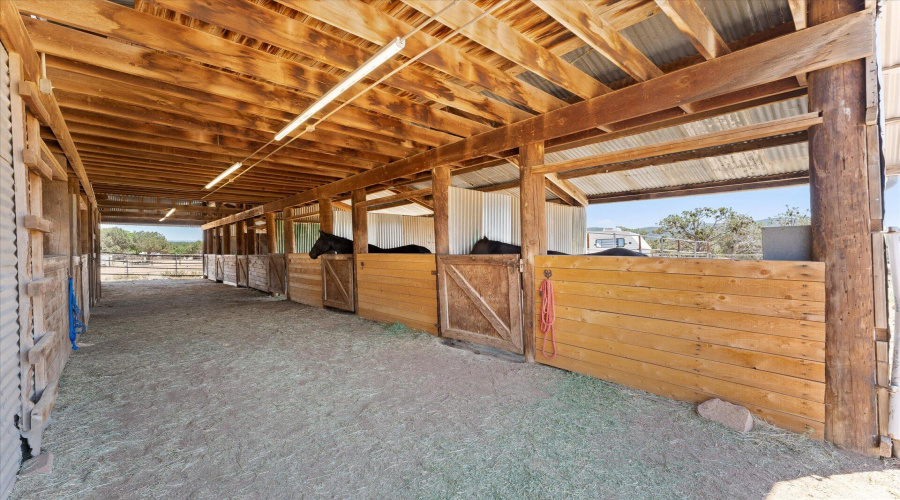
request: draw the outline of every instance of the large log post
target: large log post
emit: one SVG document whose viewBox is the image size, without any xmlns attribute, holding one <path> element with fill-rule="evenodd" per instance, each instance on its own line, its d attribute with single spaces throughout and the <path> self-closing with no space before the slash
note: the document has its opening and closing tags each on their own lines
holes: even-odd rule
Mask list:
<svg viewBox="0 0 900 500">
<path fill-rule="evenodd" d="M 327 233 L 332 234 L 334 233 L 333 222 L 333 211 L 332 200 L 329 198 L 323 198 L 318 200 L 319 208 L 319 216 L 320 230 Z"/>
<path fill-rule="evenodd" d="M 292 215 L 292 209 L 289 208 L 284 211 L 283 226 L 284 250 L 284 254 L 290 254 L 296 252 L 294 229 L 294 221 L 289 219 Z"/>
<path fill-rule="evenodd" d="M 246 221 L 242 220 L 237 222 L 236 229 L 236 255 L 247 255 Z"/>
<path fill-rule="evenodd" d="M 435 255 L 446 255 L 450 253 L 449 230 L 449 190 L 451 177 L 450 168 L 447 166 L 433 168 L 432 175 L 432 188 L 435 238 Z"/>
<path fill-rule="evenodd" d="M 537 142 L 524 145 L 519 150 L 520 175 L 521 247 L 521 255 L 523 262 L 522 284 L 523 288 L 523 344 L 526 361 L 534 363 L 535 339 L 536 297 L 536 278 L 534 274 L 534 256 L 547 254 L 547 244 L 545 178 L 543 174 L 532 173 L 532 167 L 544 164 L 544 142 Z"/>
<path fill-rule="evenodd" d="M 809 132 L 810 174 L 810 191 L 814 259 L 825 262 L 826 316 L 826 351 L 825 438 L 844 448 L 867 454 L 875 454 L 876 421 L 874 292 L 870 225 L 865 126 L 866 110 L 865 60 L 858 60 L 811 72 L 808 76 L 810 110 L 822 112 L 823 123 L 812 127 Z M 810 0 L 807 23 L 813 27 L 863 9 L 863 0 Z"/>
<path fill-rule="evenodd" d="M 354 247 L 354 255 L 368 253 L 367 207 L 359 204 L 366 200 L 366 193 L 364 189 L 352 190 L 351 203 L 352 201 L 352 227 Z"/>
<path fill-rule="evenodd" d="M 269 212 L 265 214 L 266 236 L 268 254 L 277 254 L 277 234 L 275 214 L 274 212 Z"/>
<path fill-rule="evenodd" d="M 246 231 L 247 231 L 246 240 L 246 255 L 254 255 L 258 253 L 257 246 L 257 238 L 255 226 L 251 218 Z"/>
<path fill-rule="evenodd" d="M 228 224 L 223 226 L 222 227 L 222 255 L 231 255 L 231 232 L 232 224 Z"/>
</svg>

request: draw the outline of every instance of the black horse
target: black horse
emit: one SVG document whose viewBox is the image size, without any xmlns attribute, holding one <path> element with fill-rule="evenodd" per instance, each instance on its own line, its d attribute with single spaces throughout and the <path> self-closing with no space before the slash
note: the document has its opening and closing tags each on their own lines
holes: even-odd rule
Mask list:
<svg viewBox="0 0 900 500">
<path fill-rule="evenodd" d="M 320 230 L 320 236 L 309 252 L 310 258 L 315 259 L 320 255 L 325 253 L 344 254 L 353 254 L 353 244 L 352 240 L 333 235 Z M 429 254 L 432 252 L 424 247 L 417 245 L 406 245 L 398 247 L 385 249 L 371 244 L 368 244 L 368 253 L 402 253 Z"/>
<path fill-rule="evenodd" d="M 509 244 L 493 240 L 484 237 L 473 245 L 470 254 L 482 255 L 485 254 L 521 254 L 521 247 L 517 245 Z M 622 248 L 612 248 L 600 252 L 592 253 L 586 255 L 593 256 L 626 256 L 647 257 L 642 253 Z M 569 255 L 564 253 L 555 251 L 548 251 L 548 255 Z"/>
</svg>

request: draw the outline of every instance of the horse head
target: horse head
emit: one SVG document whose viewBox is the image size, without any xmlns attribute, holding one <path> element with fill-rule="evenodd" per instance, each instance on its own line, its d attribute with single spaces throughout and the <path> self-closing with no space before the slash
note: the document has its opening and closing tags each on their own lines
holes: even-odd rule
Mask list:
<svg viewBox="0 0 900 500">
<path fill-rule="evenodd" d="M 311 259 L 317 259 L 322 254 L 333 251 L 333 239 L 330 234 L 320 230 L 320 236 L 310 250 L 309 255 Z"/>
</svg>

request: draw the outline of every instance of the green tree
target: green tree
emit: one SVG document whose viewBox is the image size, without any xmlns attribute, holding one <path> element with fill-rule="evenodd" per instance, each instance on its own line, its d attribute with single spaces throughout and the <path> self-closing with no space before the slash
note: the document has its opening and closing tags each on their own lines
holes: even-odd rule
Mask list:
<svg viewBox="0 0 900 500">
<path fill-rule="evenodd" d="M 133 248 L 136 253 L 146 252 L 147 253 L 164 253 L 168 252 L 169 243 L 168 242 L 163 234 L 157 232 L 143 231 L 138 231 L 133 233 Z"/>
<path fill-rule="evenodd" d="M 772 222 L 780 226 L 809 225 L 811 221 L 810 213 L 808 209 L 804 211 L 797 207 L 792 207 L 788 205 L 785 205 L 785 210 L 782 212 L 772 217 Z"/>
<path fill-rule="evenodd" d="M 681 239 L 711 242 L 713 253 L 742 254 L 753 254 L 758 253 L 761 246 L 760 226 L 749 216 L 739 213 L 730 208 L 723 207 L 717 208 L 703 207 L 668 216 L 660 222 L 654 232 L 663 236 Z"/>
<path fill-rule="evenodd" d="M 181 255 L 190 254 L 197 254 L 201 253 L 201 241 L 196 241 L 192 242 L 170 242 L 170 246 L 169 251 L 172 253 Z"/>
<path fill-rule="evenodd" d="M 101 228 L 101 251 L 105 253 L 129 253 L 133 251 L 133 242 L 132 233 L 119 227 Z"/>
</svg>

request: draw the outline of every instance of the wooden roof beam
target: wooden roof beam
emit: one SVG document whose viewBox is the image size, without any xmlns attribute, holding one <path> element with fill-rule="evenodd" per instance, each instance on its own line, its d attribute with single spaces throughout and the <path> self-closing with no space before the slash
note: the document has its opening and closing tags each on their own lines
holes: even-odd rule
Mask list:
<svg viewBox="0 0 900 500">
<path fill-rule="evenodd" d="M 643 146 L 591 156 L 542 165 L 534 168 L 534 172 L 546 174 L 573 171 L 585 168 L 631 161 L 644 158 L 661 156 L 699 149 L 710 148 L 803 131 L 814 125 L 822 123 L 822 119 L 816 112 L 803 115 L 696 136 L 692 136 L 671 141 Z M 608 170 L 599 173 L 615 171 L 615 167 L 610 166 Z"/>
<path fill-rule="evenodd" d="M 492 15 L 489 15 L 460 32 L 470 39 L 509 60 L 533 72 L 582 98 L 589 98 L 611 92 L 610 88 L 523 35 Z M 442 15 L 438 20 L 451 28 L 456 29 L 483 14 L 484 10 L 468 1 L 462 1 Z M 409 6 L 427 15 L 432 16 L 451 4 L 453 0 L 402 0 Z"/>
<path fill-rule="evenodd" d="M 575 134 L 598 126 L 654 113 L 694 101 L 713 98 L 814 70 L 870 56 L 874 46 L 874 12 L 870 10 L 854 14 L 711 60 L 601 96 L 416 155 L 348 178 L 216 221 L 206 227 L 212 227 L 303 203 L 425 171 L 434 167 L 510 149 L 522 144 Z"/>
<path fill-rule="evenodd" d="M 743 179 L 733 179 L 686 185 L 596 195 L 589 196 L 590 204 L 612 203 L 697 195 L 750 190 L 766 189 L 807 184 L 809 183 L 809 171 L 801 171 Z"/>
<path fill-rule="evenodd" d="M 703 57 L 708 60 L 728 54 L 732 51 L 719 34 L 694 0 L 656 0 L 657 4 L 678 29 L 685 35 Z"/>
<path fill-rule="evenodd" d="M 308 25 L 255 4 L 228 0 L 208 0 L 201 2 L 190 0 L 153 0 L 156 4 L 263 42 L 277 46 L 347 71 L 352 71 L 367 61 L 374 53 L 323 32 L 315 30 Z M 412 67 L 407 67 L 385 80 L 385 84 L 493 122 L 508 123 L 530 117 L 529 113 L 449 81 L 440 80 L 434 76 Z M 389 60 L 369 76 L 374 80 L 401 66 L 401 62 Z"/>
<path fill-rule="evenodd" d="M 660 156 L 652 156 L 611 164 L 599 165 L 592 167 L 560 173 L 559 178 L 568 179 L 578 178 L 618 171 L 618 172 L 652 166 L 659 166 L 692 160 L 722 156 L 807 142 L 808 134 L 804 131 L 791 134 L 770 137 L 706 148 L 694 149 L 688 151 Z"/>
<path fill-rule="evenodd" d="M 194 82 L 229 98 L 242 89 L 264 92 L 268 99 L 286 98 L 285 104 L 295 111 L 306 106 L 337 83 L 338 77 L 225 39 L 102 0 L 84 0 L 74 4 L 19 0 L 21 11 L 77 28 L 73 29 L 26 17 L 24 21 L 39 51 L 49 54 L 90 63 L 125 72 L 145 73 L 150 72 L 172 84 L 181 85 Z M 489 126 L 401 98 L 388 92 L 377 89 L 368 93 L 354 105 L 459 135 L 468 135 L 489 130 Z M 171 57 L 169 53 L 199 62 L 260 78 L 263 82 L 256 82 L 199 66 L 183 59 Z M 361 83 L 347 92 L 359 92 Z M 110 37 L 102 38 L 80 30 Z M 119 39 L 139 45 L 123 44 Z"/>
<path fill-rule="evenodd" d="M 566 103 L 505 73 L 498 69 L 456 49 L 451 45 L 443 44 L 421 57 L 418 61 L 444 73 L 479 86 L 505 98 L 538 112 L 543 112 L 564 107 Z M 313 0 L 280 0 L 283 4 L 332 26 L 379 45 L 384 45 L 397 36 L 403 36 L 412 31 L 414 27 L 379 10 L 373 6 L 358 1 L 332 0 L 325 2 Z M 438 43 L 438 39 L 420 31 L 407 40 L 402 55 L 413 57 Z"/>
<path fill-rule="evenodd" d="M 555 173 L 545 174 L 545 180 L 546 188 L 561 199 L 565 203 L 571 206 L 575 206 L 586 207 L 588 203 L 587 195 L 569 181 L 561 178 Z"/>
</svg>

